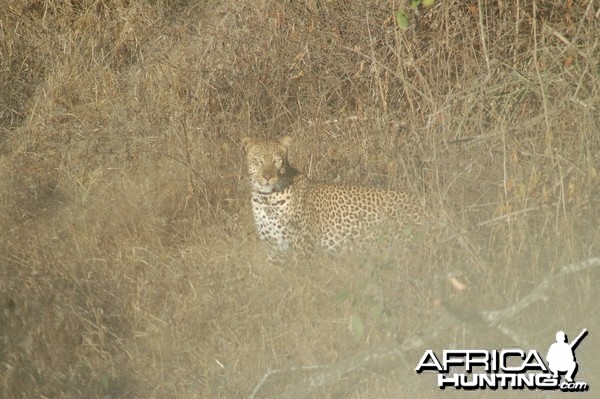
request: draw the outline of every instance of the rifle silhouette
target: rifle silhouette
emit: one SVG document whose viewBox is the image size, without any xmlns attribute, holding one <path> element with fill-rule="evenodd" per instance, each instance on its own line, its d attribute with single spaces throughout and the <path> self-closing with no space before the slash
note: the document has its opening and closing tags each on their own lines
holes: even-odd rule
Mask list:
<svg viewBox="0 0 600 399">
<path fill-rule="evenodd" d="M 580 334 L 573 340 L 572 340 L 570 344 L 569 344 L 572 350 L 576 349 L 575 348 L 588 333 L 588 331 L 585 327 Z"/>
</svg>

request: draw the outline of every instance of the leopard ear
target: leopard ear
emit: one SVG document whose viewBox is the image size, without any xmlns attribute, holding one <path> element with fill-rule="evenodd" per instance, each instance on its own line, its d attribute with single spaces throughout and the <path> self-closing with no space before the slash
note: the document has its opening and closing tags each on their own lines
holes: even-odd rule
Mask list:
<svg viewBox="0 0 600 399">
<path fill-rule="evenodd" d="M 256 142 L 254 139 L 246 137 L 242 139 L 242 144 L 244 148 L 244 151 L 247 153 L 249 150 Z"/>
<path fill-rule="evenodd" d="M 279 139 L 279 141 L 280 145 L 286 149 L 288 148 L 292 141 L 292 138 L 289 136 L 285 136 Z"/>
</svg>

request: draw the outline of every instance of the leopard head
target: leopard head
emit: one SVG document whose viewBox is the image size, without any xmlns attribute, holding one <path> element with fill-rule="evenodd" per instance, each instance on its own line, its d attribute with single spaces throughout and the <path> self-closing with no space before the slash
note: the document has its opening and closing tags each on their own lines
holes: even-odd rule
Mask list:
<svg viewBox="0 0 600 399">
<path fill-rule="evenodd" d="M 288 158 L 288 148 L 291 142 L 291 138 L 288 136 L 275 140 L 255 140 L 247 137 L 243 141 L 244 148 L 247 156 L 247 164 L 253 190 L 262 194 L 268 194 L 281 191 L 291 184 L 293 175 L 296 171 L 289 165 Z"/>
</svg>

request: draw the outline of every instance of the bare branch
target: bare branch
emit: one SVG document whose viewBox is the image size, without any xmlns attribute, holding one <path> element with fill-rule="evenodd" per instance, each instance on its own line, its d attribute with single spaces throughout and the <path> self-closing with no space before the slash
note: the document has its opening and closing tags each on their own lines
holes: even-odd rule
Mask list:
<svg viewBox="0 0 600 399">
<path fill-rule="evenodd" d="M 254 399 L 270 376 L 283 372 L 317 370 L 314 374 L 290 387 L 283 394 L 276 396 L 281 399 L 298 399 L 307 397 L 317 389 L 327 385 L 334 384 L 347 374 L 356 370 L 373 365 L 396 356 L 402 358 L 406 352 L 424 347 L 446 332 L 457 320 L 466 321 L 461 313 L 449 307 L 445 307 L 435 324 L 430 327 L 424 336 L 407 339 L 401 344 L 391 344 L 379 346 L 356 354 L 329 365 L 316 365 L 290 368 L 283 370 L 268 370 L 250 394 L 248 399 Z M 600 267 L 600 258 L 596 257 L 583 261 L 559 267 L 556 272 L 548 276 L 529 294 L 516 303 L 504 309 L 493 311 L 481 311 L 474 313 L 480 321 L 484 321 L 491 327 L 495 328 L 523 347 L 529 347 L 525 339 L 509 327 L 500 322 L 511 318 L 538 300 L 546 298 L 547 293 L 557 279 L 565 275 L 593 268 Z"/>
<path fill-rule="evenodd" d="M 554 273 L 547 276 L 542 281 L 533 291 L 518 302 L 504 309 L 495 311 L 484 311 L 480 312 L 484 319 L 493 324 L 501 320 L 505 320 L 511 318 L 524 309 L 537 301 L 546 298 L 546 293 L 554 282 L 560 277 L 572 273 L 600 266 L 600 258 L 590 258 L 590 259 L 580 262 L 562 266 Z"/>
</svg>

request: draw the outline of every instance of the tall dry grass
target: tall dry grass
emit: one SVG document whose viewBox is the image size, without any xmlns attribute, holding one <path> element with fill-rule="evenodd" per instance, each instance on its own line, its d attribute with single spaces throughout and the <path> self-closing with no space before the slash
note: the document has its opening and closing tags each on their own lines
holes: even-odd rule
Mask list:
<svg viewBox="0 0 600 399">
<path fill-rule="evenodd" d="M 395 25 L 394 14 L 404 3 L 374 1 L 328 2 L 124 0 L 8 0 L 0 10 L 0 265 L 0 397 L 224 398 L 247 397 L 268 369 L 289 369 L 264 385 L 256 397 L 275 396 L 307 374 L 294 367 L 329 364 L 380 343 L 417 336 L 438 317 L 437 301 L 441 296 L 467 311 L 502 308 L 524 296 L 554 267 L 600 254 L 599 109 L 598 5 L 590 1 L 447 1 L 409 13 L 413 24 L 405 32 Z M 321 256 L 284 267 L 267 263 L 253 233 L 240 139 L 245 136 L 275 137 L 284 133 L 293 135 L 292 162 L 315 179 L 405 189 L 423 198 L 446 225 L 409 246 L 338 258 Z M 559 328 L 573 334 L 585 326 L 592 332 L 578 352 L 581 379 L 598 386 L 598 271 L 570 276 L 550 291 L 551 295 L 514 320 L 512 327 L 543 352 Z M 430 378 L 415 375 L 418 353 L 375 370 L 361 370 L 315 393 L 313 397 L 429 397 L 437 393 Z M 514 342 L 486 325 L 459 324 L 431 347 L 503 347 Z M 448 274 L 459 276 L 469 289 L 457 293 L 443 282 Z M 348 326 L 358 319 L 365 325 L 362 334 Z"/>
</svg>

